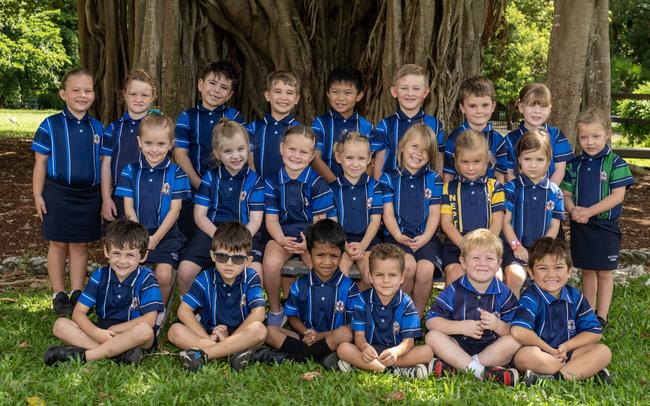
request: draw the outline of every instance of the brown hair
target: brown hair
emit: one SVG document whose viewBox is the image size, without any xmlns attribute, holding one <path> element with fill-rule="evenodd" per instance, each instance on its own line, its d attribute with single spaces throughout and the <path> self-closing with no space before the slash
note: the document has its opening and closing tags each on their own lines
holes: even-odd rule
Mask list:
<svg viewBox="0 0 650 406">
<path fill-rule="evenodd" d="M 532 246 L 529 251 L 528 266 L 531 270 L 534 268 L 535 264 L 548 255 L 562 259 L 567 265 L 570 270 L 572 267 L 572 260 L 566 243 L 562 240 L 549 237 L 544 237 L 537 240 Z"/>
<path fill-rule="evenodd" d="M 94 79 L 93 76 L 90 72 L 86 70 L 81 68 L 76 68 L 78 69 L 73 69 L 66 72 L 62 78 L 61 80 L 60 87 L 61 90 L 65 90 L 69 79 L 74 76 L 85 76 L 89 77 L 94 83 Z"/>
<path fill-rule="evenodd" d="M 219 247 L 229 251 L 243 251 L 250 255 L 252 247 L 252 236 L 249 230 L 244 225 L 239 222 L 231 221 L 222 224 L 218 226 L 212 238 L 211 245 L 211 249 L 214 253 Z"/>
<path fill-rule="evenodd" d="M 345 133 L 340 136 L 338 141 L 334 145 L 334 150 L 336 154 L 342 154 L 344 145 L 350 142 L 356 142 L 365 144 L 367 146 L 369 155 L 371 152 L 370 145 L 370 141 L 368 136 L 355 131 Z"/>
<path fill-rule="evenodd" d="M 138 132 L 138 136 L 141 137 L 144 132 L 148 130 L 155 129 L 159 129 L 165 132 L 172 146 L 174 142 L 174 123 L 171 118 L 158 112 L 149 112 L 142 120 L 139 126 Z"/>
<path fill-rule="evenodd" d="M 552 148 L 550 142 L 550 137 L 547 131 L 542 127 L 541 127 L 527 131 L 516 144 L 517 156 L 519 158 L 525 153 L 529 151 L 534 151 L 541 150 L 544 154 L 547 160 L 547 167 L 552 162 Z"/>
<path fill-rule="evenodd" d="M 484 96 L 489 96 L 492 101 L 496 100 L 495 99 L 495 88 L 490 80 L 482 76 L 475 76 L 464 80 L 461 85 L 459 91 L 459 100 L 462 105 L 466 97 L 473 96 L 479 97 Z"/>
<path fill-rule="evenodd" d="M 373 268 L 376 261 L 394 259 L 398 261 L 400 273 L 403 273 L 405 268 L 404 251 L 400 248 L 392 244 L 385 243 L 381 243 L 373 247 L 369 258 L 370 272 L 372 273 Z"/>
<path fill-rule="evenodd" d="M 290 86 L 295 87 L 297 93 L 301 92 L 300 91 L 301 85 L 300 81 L 297 76 L 293 73 L 289 71 L 282 70 L 278 70 L 267 75 L 266 82 L 266 91 L 270 91 L 273 86 L 276 82 L 282 82 Z"/>
<path fill-rule="evenodd" d="M 486 168 L 494 164 L 494 160 L 492 155 L 489 150 L 489 146 L 485 136 L 478 132 L 473 130 L 466 130 L 459 135 L 455 142 L 454 157 L 454 163 L 457 174 L 460 174 L 460 170 L 458 166 L 458 158 L 462 151 L 471 152 L 479 151 L 485 153 Z"/>
<path fill-rule="evenodd" d="M 610 117 L 605 112 L 598 108 L 592 107 L 579 113 L 576 122 L 576 130 L 580 124 L 593 124 L 595 123 L 600 124 L 608 133 L 612 130 Z"/>
<path fill-rule="evenodd" d="M 464 236 L 461 241 L 459 247 L 461 256 L 466 259 L 471 251 L 479 248 L 483 248 L 496 254 L 500 259 L 503 255 L 503 248 L 502 241 L 490 231 L 484 228 L 480 228 L 472 231 Z"/>
<path fill-rule="evenodd" d="M 222 140 L 227 139 L 231 139 L 238 135 L 242 136 L 248 146 L 250 147 L 249 135 L 243 126 L 237 122 L 222 118 L 212 131 L 212 148 L 214 157 L 218 163 L 218 157 L 217 155 L 220 150 Z"/>
<path fill-rule="evenodd" d="M 521 104 L 529 106 L 538 105 L 545 107 L 551 105 L 551 94 L 549 89 L 545 84 L 537 83 L 529 83 L 522 88 L 519 93 L 517 104 Z"/>
<path fill-rule="evenodd" d="M 423 140 L 426 152 L 429 160 L 428 167 L 433 170 L 436 170 L 436 154 L 438 150 L 437 140 L 436 136 L 428 125 L 422 123 L 418 123 L 411 126 L 404 134 L 398 145 L 397 158 L 398 166 L 402 168 L 402 155 L 405 148 L 410 139 L 415 136 L 419 136 Z"/>
<path fill-rule="evenodd" d="M 303 136 L 309 139 L 315 145 L 316 140 L 316 136 L 312 129 L 309 127 L 301 125 L 297 125 L 299 126 L 294 126 L 289 128 L 286 132 L 283 137 L 283 143 L 290 135 L 298 135 Z"/>
<path fill-rule="evenodd" d="M 405 64 L 398 69 L 393 76 L 392 84 L 394 85 L 401 79 L 406 76 L 410 75 L 419 76 L 423 76 L 425 84 L 428 86 L 428 75 L 424 68 L 416 64 Z"/>
<path fill-rule="evenodd" d="M 135 69 L 129 73 L 127 77 L 123 80 L 123 97 L 126 97 L 127 92 L 129 84 L 133 81 L 139 81 L 150 85 L 152 89 L 152 93 L 153 101 L 157 100 L 157 88 L 155 83 L 152 77 L 145 71 L 141 69 Z"/>
<path fill-rule="evenodd" d="M 199 74 L 199 78 L 204 81 L 210 74 L 214 74 L 215 77 L 222 77 L 232 82 L 231 90 L 235 90 L 238 84 L 240 75 L 238 71 L 233 64 L 227 61 L 214 61 L 204 66 Z"/>
<path fill-rule="evenodd" d="M 104 242 L 106 250 L 110 250 L 111 248 L 126 249 L 137 249 L 143 258 L 147 252 L 149 239 L 149 235 L 146 229 L 139 223 L 126 219 L 120 219 L 108 224 L 106 231 Z"/>
</svg>

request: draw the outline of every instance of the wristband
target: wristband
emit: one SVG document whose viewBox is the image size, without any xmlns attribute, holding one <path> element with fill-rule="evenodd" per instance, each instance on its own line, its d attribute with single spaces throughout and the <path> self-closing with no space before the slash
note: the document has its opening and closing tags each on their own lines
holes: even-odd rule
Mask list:
<svg viewBox="0 0 650 406">
<path fill-rule="evenodd" d="M 517 250 L 520 246 L 521 248 L 521 242 L 519 240 L 515 239 L 516 240 L 511 241 L 510 245 L 513 252 Z"/>
</svg>

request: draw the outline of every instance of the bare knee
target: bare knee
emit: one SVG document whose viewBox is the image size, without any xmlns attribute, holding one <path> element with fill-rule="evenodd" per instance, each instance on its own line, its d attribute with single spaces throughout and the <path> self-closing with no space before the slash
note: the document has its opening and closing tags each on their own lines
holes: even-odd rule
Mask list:
<svg viewBox="0 0 650 406">
<path fill-rule="evenodd" d="M 353 338 L 352 332 L 350 328 L 346 326 L 343 326 L 336 329 L 333 334 L 335 340 L 337 344 L 343 343 L 346 342 L 350 342 L 354 339 Z"/>
<path fill-rule="evenodd" d="M 186 327 L 181 323 L 175 323 L 170 326 L 167 335 L 170 342 L 174 343 L 178 342 L 179 334 L 182 332 L 180 331 Z"/>
<path fill-rule="evenodd" d="M 139 342 L 144 343 L 149 342 L 147 341 L 153 340 L 154 336 L 153 328 L 146 323 L 142 322 L 136 324 L 132 329 L 133 336 L 136 337 Z"/>
<path fill-rule="evenodd" d="M 52 332 L 55 337 L 60 338 L 64 333 L 67 330 L 71 327 L 71 323 L 75 323 L 70 320 L 64 317 L 61 317 L 56 320 L 52 328 Z"/>
<path fill-rule="evenodd" d="M 427 283 L 432 282 L 433 278 L 434 270 L 434 265 L 429 261 L 420 261 L 417 262 L 415 278 L 417 282 Z"/>
<path fill-rule="evenodd" d="M 254 321 L 246 328 L 248 333 L 254 340 L 261 343 L 266 339 L 267 335 L 267 329 L 262 323 L 258 321 Z"/>
<path fill-rule="evenodd" d="M 166 286 L 167 286 L 171 285 L 172 281 L 172 269 L 168 266 L 160 266 L 160 265 L 156 267 L 155 275 L 159 285 Z"/>
</svg>

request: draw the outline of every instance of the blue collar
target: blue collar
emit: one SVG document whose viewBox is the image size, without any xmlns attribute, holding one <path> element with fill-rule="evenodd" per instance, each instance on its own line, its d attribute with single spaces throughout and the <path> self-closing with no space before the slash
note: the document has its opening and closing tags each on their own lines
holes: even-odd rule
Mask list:
<svg viewBox="0 0 650 406">
<path fill-rule="evenodd" d="M 484 175 L 474 180 L 470 180 L 462 175 L 461 174 L 457 174 L 457 179 L 462 183 L 478 183 L 483 184 L 487 183 L 489 178 L 487 174 Z"/>
<path fill-rule="evenodd" d="M 280 120 L 279 121 L 274 118 L 273 117 L 270 112 L 266 113 L 263 119 L 268 126 L 268 124 L 272 124 L 279 125 L 277 124 L 290 125 L 295 119 L 295 114 L 291 113 L 286 116 Z"/>
<path fill-rule="evenodd" d="M 361 175 L 356 184 L 352 184 L 344 175 L 338 176 L 335 182 L 340 186 L 343 187 L 362 186 L 368 184 L 370 180 L 370 178 L 367 173 L 365 173 Z"/>
<path fill-rule="evenodd" d="M 574 303 L 570 296 L 566 285 L 561 289 L 560 297 L 556 299 L 553 295 L 539 287 L 536 283 L 532 283 L 534 287 L 537 291 L 543 298 L 547 305 L 556 301 L 564 301 L 570 303 Z"/>
<path fill-rule="evenodd" d="M 548 189 L 550 186 L 550 180 L 546 176 L 536 185 L 525 175 L 520 173 L 517 178 L 523 187 L 527 188 L 535 186 L 538 186 L 544 189 Z"/>
<path fill-rule="evenodd" d="M 218 176 L 220 179 L 227 178 L 231 178 L 236 179 L 245 178 L 248 174 L 250 170 L 251 169 L 247 166 L 249 165 L 244 165 L 241 170 L 234 175 L 231 175 L 229 171 L 227 170 L 223 164 L 221 164 L 218 168 Z"/>
<path fill-rule="evenodd" d="M 142 266 L 140 265 L 133 271 L 121 282 L 119 280 L 117 276 L 109 264 L 109 274 L 107 282 L 110 284 L 112 283 L 116 283 L 133 287 L 142 269 Z"/>
<path fill-rule="evenodd" d="M 343 274 L 338 268 L 332 275 L 329 280 L 325 281 L 321 281 L 314 270 L 312 269 L 309 274 L 309 282 L 311 286 L 319 285 L 324 284 L 330 286 L 338 286 L 343 279 Z"/>
<path fill-rule="evenodd" d="M 165 160 L 162 161 L 154 167 L 152 168 L 151 166 L 145 158 L 143 154 L 141 152 L 139 161 L 139 165 L 141 169 L 147 169 L 162 170 L 166 169 L 170 166 L 171 162 L 171 161 L 168 156 L 163 159 Z"/>
<path fill-rule="evenodd" d="M 120 119 L 119 117 L 118 121 L 122 122 L 133 121 L 134 121 L 139 123 L 142 119 L 143 118 L 135 119 L 131 118 L 130 113 L 129 115 L 128 111 L 125 111 L 125 112 Z"/>
<path fill-rule="evenodd" d="M 65 106 L 64 107 L 62 112 L 65 117 L 71 120 L 77 121 L 81 121 L 90 120 L 91 117 L 88 112 L 85 112 L 84 116 L 82 119 L 78 119 L 68 108 L 69 107 Z"/>
<path fill-rule="evenodd" d="M 588 155 L 588 154 L 583 151 L 581 155 L 581 159 L 583 160 L 594 159 L 599 159 L 604 157 L 610 153 L 612 148 L 608 145 L 604 145 L 606 146 L 600 152 L 593 156 Z"/>
<path fill-rule="evenodd" d="M 519 124 L 518 128 L 521 132 L 521 134 L 523 134 L 530 130 L 525 126 L 525 121 L 522 120 Z M 544 128 L 546 131 L 550 133 L 548 123 L 543 123 L 543 124 L 538 127 L 540 127 Z"/>
<path fill-rule="evenodd" d="M 280 184 L 284 184 L 288 183 L 292 181 L 297 181 L 303 183 L 307 183 L 310 174 L 311 174 L 312 169 L 309 165 L 302 171 L 296 179 L 290 178 L 286 171 L 283 165 L 280 171 Z"/>
<path fill-rule="evenodd" d="M 488 122 L 486 126 L 481 132 L 486 133 L 493 131 L 493 127 L 491 122 Z M 462 125 L 462 127 L 465 131 L 470 130 L 471 130 L 471 128 L 467 120 L 465 120 Z"/>
<path fill-rule="evenodd" d="M 223 105 L 218 106 L 213 110 L 211 110 L 206 107 L 201 103 L 203 102 L 199 102 L 196 107 L 198 111 L 207 112 L 217 112 L 219 113 L 225 111 L 227 108 L 226 103 L 221 104 Z"/>
<path fill-rule="evenodd" d="M 430 170 L 426 164 L 425 166 L 417 170 L 415 174 L 411 174 L 406 168 L 399 168 L 398 170 L 401 176 L 405 176 L 420 177 L 425 175 L 427 171 L 431 171 Z"/>
<path fill-rule="evenodd" d="M 469 291 L 478 294 L 488 294 L 495 295 L 501 293 L 501 288 L 497 279 L 493 278 L 488 287 L 484 293 L 478 292 L 471 283 L 466 274 L 460 279 L 459 284 Z"/>
<path fill-rule="evenodd" d="M 348 118 L 343 117 L 341 114 L 336 111 L 332 109 L 329 112 L 332 118 L 336 119 L 334 120 L 357 121 L 358 119 L 358 114 L 356 111 Z"/>
<path fill-rule="evenodd" d="M 418 112 L 415 116 L 411 117 L 408 117 L 399 107 L 396 109 L 396 113 L 395 113 L 399 120 L 417 120 L 422 118 L 425 114 L 423 108 L 420 108 Z"/>
<path fill-rule="evenodd" d="M 371 304 L 376 304 L 390 308 L 398 307 L 401 302 L 403 293 L 399 288 L 393 297 L 387 305 L 384 305 L 374 289 L 375 288 L 371 288 L 370 301 Z"/>
</svg>

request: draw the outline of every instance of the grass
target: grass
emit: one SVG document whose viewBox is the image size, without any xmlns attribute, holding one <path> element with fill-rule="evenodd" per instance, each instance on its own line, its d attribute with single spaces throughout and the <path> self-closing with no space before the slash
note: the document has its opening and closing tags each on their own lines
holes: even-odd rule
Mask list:
<svg viewBox="0 0 650 406">
<path fill-rule="evenodd" d="M 146 355 L 139 368 L 118 365 L 108 360 L 88 364 L 70 363 L 49 368 L 43 364 L 42 355 L 49 345 L 56 343 L 50 330 L 55 317 L 50 308 L 50 296 L 44 292 L 11 292 L 0 295 L 0 312 L 3 320 L 0 324 L 0 404 L 14 404 L 42 400 L 50 404 L 208 404 L 222 403 L 235 404 L 378 404 L 391 402 L 391 395 L 401 392 L 408 403 L 483 404 L 650 404 L 650 388 L 646 384 L 650 379 L 650 293 L 644 277 L 633 281 L 626 287 L 616 287 L 611 315 L 612 324 L 602 340 L 611 348 L 614 355 L 610 369 L 614 378 L 614 386 L 599 386 L 590 381 L 580 383 L 562 382 L 547 382 L 531 389 L 521 385 L 515 388 L 506 388 L 493 384 L 478 382 L 466 374 L 435 380 L 411 381 L 383 375 L 360 372 L 345 374 L 338 372 L 325 372 L 316 364 L 288 364 L 277 366 L 252 366 L 237 374 L 223 361 L 211 362 L 195 375 L 181 370 L 174 346 L 166 344 L 164 348 L 172 353 Z M 300 376 L 307 371 L 322 371 L 313 381 L 303 381 Z"/>
<path fill-rule="evenodd" d="M 612 138 L 612 147 L 630 147 L 647 148 L 647 145 L 643 144 L 636 144 L 628 142 L 625 138 L 618 134 L 614 134 Z M 630 158 L 624 158 L 627 163 L 638 166 L 646 168 L 650 168 L 650 159 Z"/>
<path fill-rule="evenodd" d="M 0 138 L 7 137 L 13 137 L 22 138 L 26 137 L 31 138 L 34 134 L 43 120 L 48 116 L 58 112 L 57 110 L 18 110 L 0 109 Z"/>
</svg>

